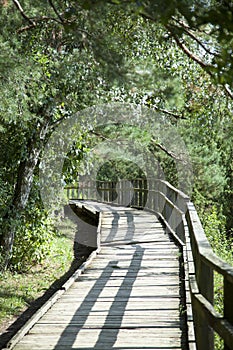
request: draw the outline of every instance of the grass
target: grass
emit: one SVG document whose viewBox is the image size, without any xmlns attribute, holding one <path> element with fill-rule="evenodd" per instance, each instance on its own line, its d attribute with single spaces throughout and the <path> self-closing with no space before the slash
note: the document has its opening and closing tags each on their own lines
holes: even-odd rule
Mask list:
<svg viewBox="0 0 233 350">
<path fill-rule="evenodd" d="M 68 225 L 67 232 L 60 236 L 55 237 L 52 243 L 50 256 L 40 265 L 31 267 L 26 273 L 7 272 L 0 274 L 0 334 L 24 311 L 29 307 L 32 302 L 43 295 L 53 283 L 68 271 L 73 260 L 73 244 L 74 238 Z"/>
</svg>

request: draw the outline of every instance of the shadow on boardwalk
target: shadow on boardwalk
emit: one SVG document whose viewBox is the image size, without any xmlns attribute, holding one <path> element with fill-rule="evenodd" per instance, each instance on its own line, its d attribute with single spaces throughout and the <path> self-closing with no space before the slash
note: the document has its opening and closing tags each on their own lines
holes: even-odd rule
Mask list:
<svg viewBox="0 0 233 350">
<path fill-rule="evenodd" d="M 90 254 L 93 249 L 89 249 L 86 247 L 78 247 L 79 253 L 76 247 L 74 247 L 75 252 L 74 253 L 76 257 L 78 256 L 80 257 L 73 260 L 69 269 L 60 279 L 56 280 L 44 294 L 40 297 L 32 302 L 28 308 L 17 318 L 15 322 L 8 327 L 5 332 L 0 335 L 0 349 L 4 348 L 10 340 L 18 331 L 32 316 L 51 296 L 63 286 L 63 285 L 73 274 L 82 264 L 87 258 Z"/>
<path fill-rule="evenodd" d="M 92 349 L 104 349 L 106 346 L 106 339 L 108 339 L 107 344 L 110 350 L 117 340 L 117 336 L 121 326 L 125 311 L 132 289 L 134 283 L 136 279 L 141 266 L 141 262 L 143 258 L 144 248 L 137 245 L 129 267 L 109 310 L 104 324 L 101 328 L 101 330 L 95 345 Z M 62 333 L 54 350 L 59 350 L 63 349 L 65 338 L 65 343 L 66 349 L 75 349 L 73 345 L 79 332 L 85 324 L 89 314 L 92 310 L 103 289 L 108 282 L 114 271 L 113 267 L 117 265 L 118 261 L 110 261 L 104 270 L 75 313 L 70 323 Z M 73 323 L 78 317 L 81 321 L 75 333 L 70 331 Z M 114 328 L 112 324 L 112 320 L 114 316 Z M 83 316 L 84 312 L 86 316 Z"/>
</svg>

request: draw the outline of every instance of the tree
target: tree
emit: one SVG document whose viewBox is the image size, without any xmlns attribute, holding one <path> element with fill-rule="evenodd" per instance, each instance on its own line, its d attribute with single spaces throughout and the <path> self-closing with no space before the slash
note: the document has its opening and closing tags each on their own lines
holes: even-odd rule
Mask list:
<svg viewBox="0 0 233 350">
<path fill-rule="evenodd" d="M 200 67 L 210 75 L 215 83 L 219 83 L 223 86 L 226 93 L 232 100 L 233 96 L 233 84 L 232 80 L 233 72 L 233 57 L 232 53 L 233 35 L 233 3 L 230 1 L 224 1 L 212 0 L 204 3 L 202 0 L 194 1 L 186 1 L 174 0 L 176 1 L 163 0 L 151 1 L 153 0 L 139 1 L 133 0 L 129 2 L 122 0 L 110 1 L 123 7 L 130 3 L 131 10 L 148 20 L 152 22 L 161 23 L 167 31 L 168 36 L 172 38 L 180 49 L 192 60 L 196 62 Z"/>
<path fill-rule="evenodd" d="M 62 120 L 78 110 L 92 104 L 101 97 L 101 92 L 118 77 L 122 77 L 121 55 L 117 52 L 123 49 L 121 45 L 118 49 L 117 34 L 110 30 L 114 20 L 107 16 L 109 30 L 102 39 L 101 34 L 104 29 L 104 18 L 105 14 L 99 11 L 90 15 L 80 6 L 62 8 L 63 13 L 61 17 L 51 0 L 45 5 L 38 2 L 33 4 L 33 8 L 28 1 L 23 2 L 24 8 L 17 0 L 12 3 L 5 2 L 1 9 L 1 30 L 2 63 L 1 77 L 3 81 L 1 88 L 3 100 L 1 108 L 1 119 L 3 139 L 2 145 L 5 150 L 8 144 L 7 160 L 2 159 L 2 181 L 6 183 L 6 177 L 10 176 L 10 195 L 4 204 L 3 224 L 1 239 L 2 251 L 6 253 L 3 264 L 6 268 L 11 258 L 15 232 L 23 212 L 27 206 L 42 149 L 52 131 Z M 111 41 L 111 46 L 107 51 L 106 47 Z M 78 18 L 72 19 L 78 11 Z M 14 135 L 9 142 L 9 135 Z M 97 15 L 102 15 L 95 21 Z"/>
<path fill-rule="evenodd" d="M 206 4 L 196 1 L 132 1 L 116 0 L 108 1 L 96 0 L 63 2 L 50 0 L 45 3 L 13 0 L 2 2 L 0 21 L 1 29 L 0 36 L 1 54 L 0 59 L 1 91 L 2 101 L 0 109 L 1 127 L 1 146 L 8 151 L 1 157 L 1 171 L 0 184 L 3 195 L 4 223 L 0 240 L 6 254 L 4 265 L 8 265 L 11 255 L 15 232 L 30 197 L 37 171 L 41 152 L 49 136 L 60 122 L 77 111 L 100 102 L 118 101 L 144 104 L 159 111 L 175 125 L 181 128 L 185 137 L 193 136 L 190 150 L 195 156 L 195 148 L 205 144 L 207 148 L 213 150 L 217 164 L 217 172 L 225 175 L 217 177 L 221 190 L 225 186 L 231 200 L 230 187 L 232 180 L 232 167 L 228 152 L 230 148 L 230 141 L 224 140 L 224 128 L 220 126 L 223 121 L 230 126 L 226 133 L 231 136 L 232 86 L 232 5 L 224 1 L 211 1 Z M 205 159 L 202 163 L 205 169 L 209 168 L 208 153 L 199 156 L 198 162 Z M 203 176 L 203 185 L 198 191 L 204 191 L 211 179 Z M 212 112 L 212 105 L 216 91 L 217 97 L 216 107 Z M 81 151 L 85 149 L 83 143 L 76 142 Z M 163 153 L 167 150 L 157 142 L 157 146 Z M 217 84 L 223 86 L 225 97 Z M 196 137 L 202 132 L 201 141 Z M 81 128 L 83 134 L 89 132 Z M 210 143 L 210 133 L 214 142 Z M 221 108 L 217 110 L 217 102 Z"/>
</svg>

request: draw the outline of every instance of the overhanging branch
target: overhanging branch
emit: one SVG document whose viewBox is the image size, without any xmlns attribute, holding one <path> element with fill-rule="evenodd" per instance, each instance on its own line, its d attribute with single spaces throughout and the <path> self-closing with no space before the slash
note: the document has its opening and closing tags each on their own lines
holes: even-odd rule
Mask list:
<svg viewBox="0 0 233 350">
<path fill-rule="evenodd" d="M 205 50 L 205 52 L 213 56 L 218 57 L 219 57 L 219 54 L 217 52 L 213 52 L 208 49 L 202 42 L 193 32 L 193 30 L 186 25 L 182 21 L 176 20 L 178 19 L 173 18 L 174 21 L 180 25 L 178 26 L 173 24 L 176 28 L 183 31 L 192 39 Z"/>
<path fill-rule="evenodd" d="M 62 17 L 59 13 L 55 6 L 56 5 L 54 5 L 52 0 L 48 0 L 48 1 L 54 12 L 57 16 L 61 22 L 62 24 L 64 21 Z"/>
<path fill-rule="evenodd" d="M 167 110 L 158 108 L 158 107 L 155 106 L 152 108 L 158 111 L 173 117 L 176 119 L 188 119 L 182 115 L 179 115 Z"/>
<path fill-rule="evenodd" d="M 176 161 L 183 162 L 184 164 L 185 160 L 184 159 L 177 156 L 174 152 L 169 150 L 164 146 L 156 141 L 156 140 L 152 138 L 151 141 L 153 144 L 153 146 L 155 146 L 159 148 L 164 152 L 170 157 L 173 159 L 175 159 Z"/>
<path fill-rule="evenodd" d="M 26 15 L 21 5 L 18 0 L 13 0 L 13 2 L 21 14 L 24 19 L 28 21 L 31 25 L 35 26 L 35 22 L 30 18 Z"/>
<path fill-rule="evenodd" d="M 180 40 L 176 34 L 175 34 L 170 25 L 167 25 L 166 27 L 170 33 L 172 37 L 173 37 L 177 44 L 187 56 L 200 65 L 203 69 L 208 69 L 206 68 L 212 67 L 210 65 L 201 60 L 201 59 L 188 49 L 188 47 L 182 42 Z"/>
<path fill-rule="evenodd" d="M 224 88 L 225 90 L 228 95 L 232 100 L 233 98 L 233 92 L 232 91 L 226 83 L 224 86 Z"/>
</svg>

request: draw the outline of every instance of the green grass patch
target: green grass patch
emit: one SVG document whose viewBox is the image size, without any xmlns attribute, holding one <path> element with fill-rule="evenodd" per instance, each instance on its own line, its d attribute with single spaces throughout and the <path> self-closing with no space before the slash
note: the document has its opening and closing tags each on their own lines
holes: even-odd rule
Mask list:
<svg viewBox="0 0 233 350">
<path fill-rule="evenodd" d="M 32 302 L 44 294 L 54 282 L 67 272 L 69 269 L 73 260 L 73 245 L 74 237 L 68 226 L 67 233 L 54 237 L 52 242 L 49 256 L 39 265 L 30 267 L 27 272 L 21 273 L 8 271 L 0 274 L 0 333 L 3 332 L 7 325 L 17 317 L 25 310 L 29 307 Z"/>
</svg>

